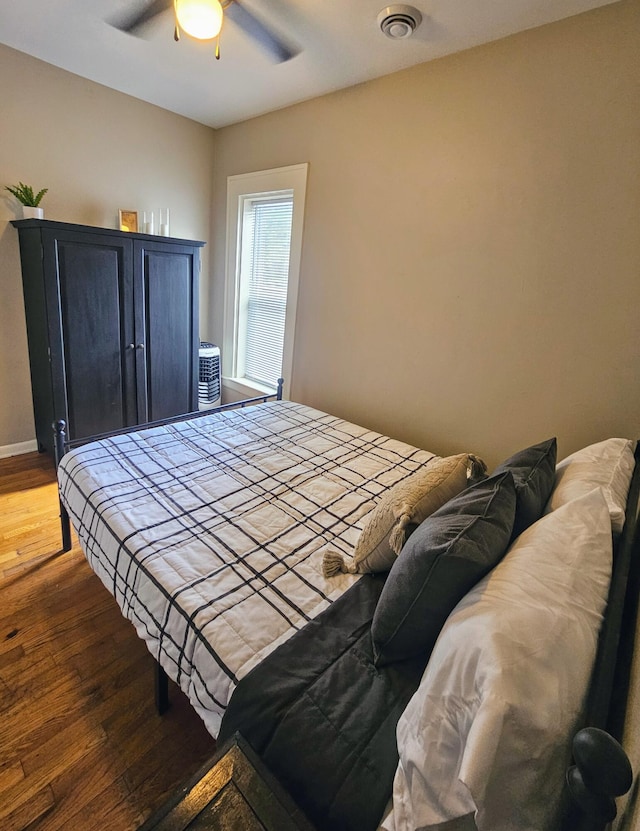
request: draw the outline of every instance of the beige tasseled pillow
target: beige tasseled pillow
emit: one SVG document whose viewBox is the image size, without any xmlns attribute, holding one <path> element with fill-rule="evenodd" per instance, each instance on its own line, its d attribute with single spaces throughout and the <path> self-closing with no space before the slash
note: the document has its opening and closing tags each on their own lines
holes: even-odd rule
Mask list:
<svg viewBox="0 0 640 831">
<path fill-rule="evenodd" d="M 325 554 L 323 565 L 324 576 L 330 577 L 340 572 L 359 573 L 389 571 L 408 537 L 408 525 L 417 525 L 465 488 L 471 482 L 483 477 L 486 472 L 486 466 L 482 460 L 470 454 L 459 454 L 453 456 L 432 459 L 424 466 L 388 490 L 373 510 L 367 515 L 364 526 L 356 544 L 352 562 L 347 565 L 339 554 L 331 552 Z"/>
</svg>

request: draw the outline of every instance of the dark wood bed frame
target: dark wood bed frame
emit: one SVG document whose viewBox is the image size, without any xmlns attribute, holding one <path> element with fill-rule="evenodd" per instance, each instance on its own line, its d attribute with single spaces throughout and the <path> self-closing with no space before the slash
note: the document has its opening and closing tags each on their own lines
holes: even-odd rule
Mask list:
<svg viewBox="0 0 640 831">
<path fill-rule="evenodd" d="M 626 713 L 640 589 L 640 441 L 635 451 L 635 467 L 628 495 L 624 531 L 614 546 L 613 570 L 606 613 L 600 634 L 596 659 L 581 725 L 573 739 L 573 763 L 566 772 L 564 818 L 561 825 L 562 831 L 605 831 L 617 812 L 615 798 L 624 794 L 631 788 L 633 776 L 629 760 L 621 745 Z M 211 414 L 267 401 L 282 399 L 283 379 L 278 379 L 277 392 L 235 402 L 208 410 L 147 423 L 77 440 L 66 440 L 66 423 L 62 419 L 54 423 L 55 453 L 56 468 L 65 453 L 76 447 L 108 437 L 203 417 Z M 168 676 L 156 661 L 155 684 L 155 701 L 158 712 L 163 713 L 169 707 Z M 70 518 L 61 501 L 60 512 L 63 550 L 68 551 L 72 548 Z"/>
<path fill-rule="evenodd" d="M 69 440 L 66 435 L 67 427 L 65 420 L 58 420 L 53 423 L 55 464 L 56 470 L 63 456 L 70 450 L 95 441 L 142 430 L 205 417 L 211 414 L 234 409 L 243 408 L 247 406 L 272 400 L 282 400 L 284 379 L 278 378 L 276 392 L 262 395 L 230 403 L 206 410 L 188 413 L 164 419 L 123 428 L 74 440 Z M 69 516 L 64 505 L 60 502 L 61 531 L 64 551 L 68 551 L 72 548 L 71 535 L 71 528 Z"/>
</svg>

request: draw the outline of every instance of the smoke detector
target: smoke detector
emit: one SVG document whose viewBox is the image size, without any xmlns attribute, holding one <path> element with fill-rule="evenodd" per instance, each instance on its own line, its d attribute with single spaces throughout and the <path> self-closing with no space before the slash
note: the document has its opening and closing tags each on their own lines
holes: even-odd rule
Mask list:
<svg viewBox="0 0 640 831">
<path fill-rule="evenodd" d="M 400 4 L 385 7 L 379 14 L 377 18 L 378 25 L 384 34 L 391 39 L 404 39 L 410 37 L 420 24 L 422 20 L 422 15 L 417 9 L 408 5 Z"/>
</svg>

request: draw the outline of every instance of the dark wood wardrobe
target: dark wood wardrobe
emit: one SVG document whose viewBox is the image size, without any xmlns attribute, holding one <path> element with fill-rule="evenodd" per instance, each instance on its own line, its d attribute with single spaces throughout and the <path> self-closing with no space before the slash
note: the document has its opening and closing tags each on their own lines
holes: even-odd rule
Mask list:
<svg viewBox="0 0 640 831">
<path fill-rule="evenodd" d="M 20 247 L 36 432 L 39 449 L 53 452 L 52 421 L 65 418 L 71 440 L 198 410 L 198 289 L 201 242 L 124 232 L 45 220 L 19 220 L 12 223 L 18 230 Z"/>
</svg>

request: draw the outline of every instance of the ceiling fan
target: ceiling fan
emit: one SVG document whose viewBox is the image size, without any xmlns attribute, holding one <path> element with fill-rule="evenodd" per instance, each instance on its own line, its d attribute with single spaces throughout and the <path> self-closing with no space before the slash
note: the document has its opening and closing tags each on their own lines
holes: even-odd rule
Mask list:
<svg viewBox="0 0 640 831">
<path fill-rule="evenodd" d="M 181 31 L 199 40 L 216 40 L 216 58 L 220 58 L 219 47 L 219 37 L 224 17 L 228 17 L 260 45 L 278 62 L 288 61 L 296 55 L 299 51 L 248 10 L 240 0 L 150 0 L 143 8 L 121 20 L 112 24 L 121 31 L 139 36 L 145 24 L 157 16 L 173 8 L 175 16 L 175 24 L 174 39 L 179 40 Z"/>
</svg>

